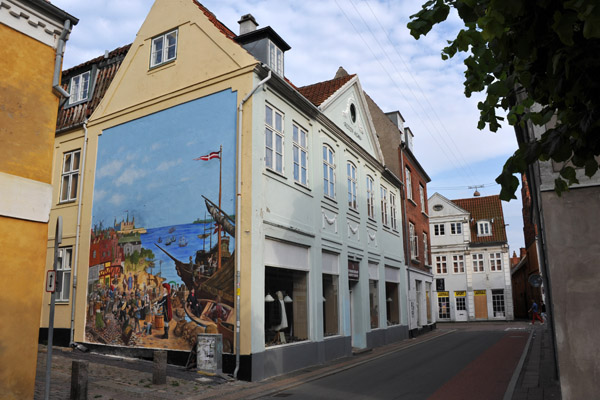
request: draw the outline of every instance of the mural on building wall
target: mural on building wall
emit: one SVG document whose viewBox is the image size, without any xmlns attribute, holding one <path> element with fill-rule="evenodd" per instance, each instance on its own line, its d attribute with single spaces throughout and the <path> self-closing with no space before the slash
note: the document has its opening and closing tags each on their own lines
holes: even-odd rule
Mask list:
<svg viewBox="0 0 600 400">
<path fill-rule="evenodd" d="M 224 91 L 105 130 L 99 138 L 94 190 L 88 286 L 88 303 L 86 323 L 86 341 L 121 346 L 132 346 L 189 350 L 195 342 L 197 333 L 222 333 L 224 352 L 231 352 L 235 319 L 233 294 L 234 280 L 236 93 Z"/>
</svg>

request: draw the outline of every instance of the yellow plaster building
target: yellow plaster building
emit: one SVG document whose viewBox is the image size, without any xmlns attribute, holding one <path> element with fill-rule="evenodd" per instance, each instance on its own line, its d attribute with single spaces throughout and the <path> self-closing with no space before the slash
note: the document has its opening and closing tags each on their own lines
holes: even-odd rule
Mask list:
<svg viewBox="0 0 600 400">
<path fill-rule="evenodd" d="M 61 53 L 71 28 L 78 20 L 47 2 L 40 0 L 10 0 L 0 5 L 0 36 L 4 39 L 0 50 L 0 156 L 0 246 L 2 257 L 4 287 L 0 294 L 1 309 L 0 318 L 3 322 L 0 326 L 0 398 L 33 398 L 36 369 L 38 328 L 45 277 L 45 246 L 48 228 L 52 186 L 51 166 L 55 124 L 60 95 L 57 89 L 62 57 Z"/>
</svg>

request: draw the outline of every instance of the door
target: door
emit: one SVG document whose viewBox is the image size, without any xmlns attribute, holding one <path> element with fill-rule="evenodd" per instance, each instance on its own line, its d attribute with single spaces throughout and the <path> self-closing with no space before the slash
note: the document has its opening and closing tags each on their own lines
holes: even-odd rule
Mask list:
<svg viewBox="0 0 600 400">
<path fill-rule="evenodd" d="M 487 295 L 485 290 L 476 290 L 474 294 L 474 298 L 475 316 L 476 319 L 487 319 L 488 317 L 487 299 Z"/>
<path fill-rule="evenodd" d="M 466 291 L 454 291 L 455 300 L 455 321 L 468 321 L 468 316 L 466 300 Z"/>
</svg>

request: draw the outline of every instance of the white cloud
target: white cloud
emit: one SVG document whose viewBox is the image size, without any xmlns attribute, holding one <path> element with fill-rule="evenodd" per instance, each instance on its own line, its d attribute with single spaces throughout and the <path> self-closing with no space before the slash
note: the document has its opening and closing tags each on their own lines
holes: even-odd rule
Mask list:
<svg viewBox="0 0 600 400">
<path fill-rule="evenodd" d="M 118 186 L 126 185 L 130 185 L 134 183 L 145 176 L 148 172 L 133 168 L 128 169 L 124 170 L 122 174 L 116 179 L 115 184 Z"/>
<path fill-rule="evenodd" d="M 157 171 L 165 171 L 170 169 L 178 165 L 182 164 L 182 160 L 180 159 L 172 161 L 164 161 L 159 164 L 156 168 Z"/>
<path fill-rule="evenodd" d="M 116 206 L 120 206 L 126 199 L 126 197 L 124 195 L 117 193 L 113 195 L 112 195 L 108 201 L 113 205 Z"/>
<path fill-rule="evenodd" d="M 122 169 L 124 162 L 120 160 L 114 160 L 99 169 L 97 173 L 97 177 L 100 178 L 105 177 L 114 176 Z"/>
</svg>

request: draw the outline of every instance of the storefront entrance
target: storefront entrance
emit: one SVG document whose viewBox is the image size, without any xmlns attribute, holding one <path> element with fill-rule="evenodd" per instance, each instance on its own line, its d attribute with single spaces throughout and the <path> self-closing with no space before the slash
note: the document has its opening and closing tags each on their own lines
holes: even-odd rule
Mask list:
<svg viewBox="0 0 600 400">
<path fill-rule="evenodd" d="M 486 290 L 474 290 L 474 297 L 475 319 L 486 319 L 488 318 L 487 295 Z"/>
</svg>

